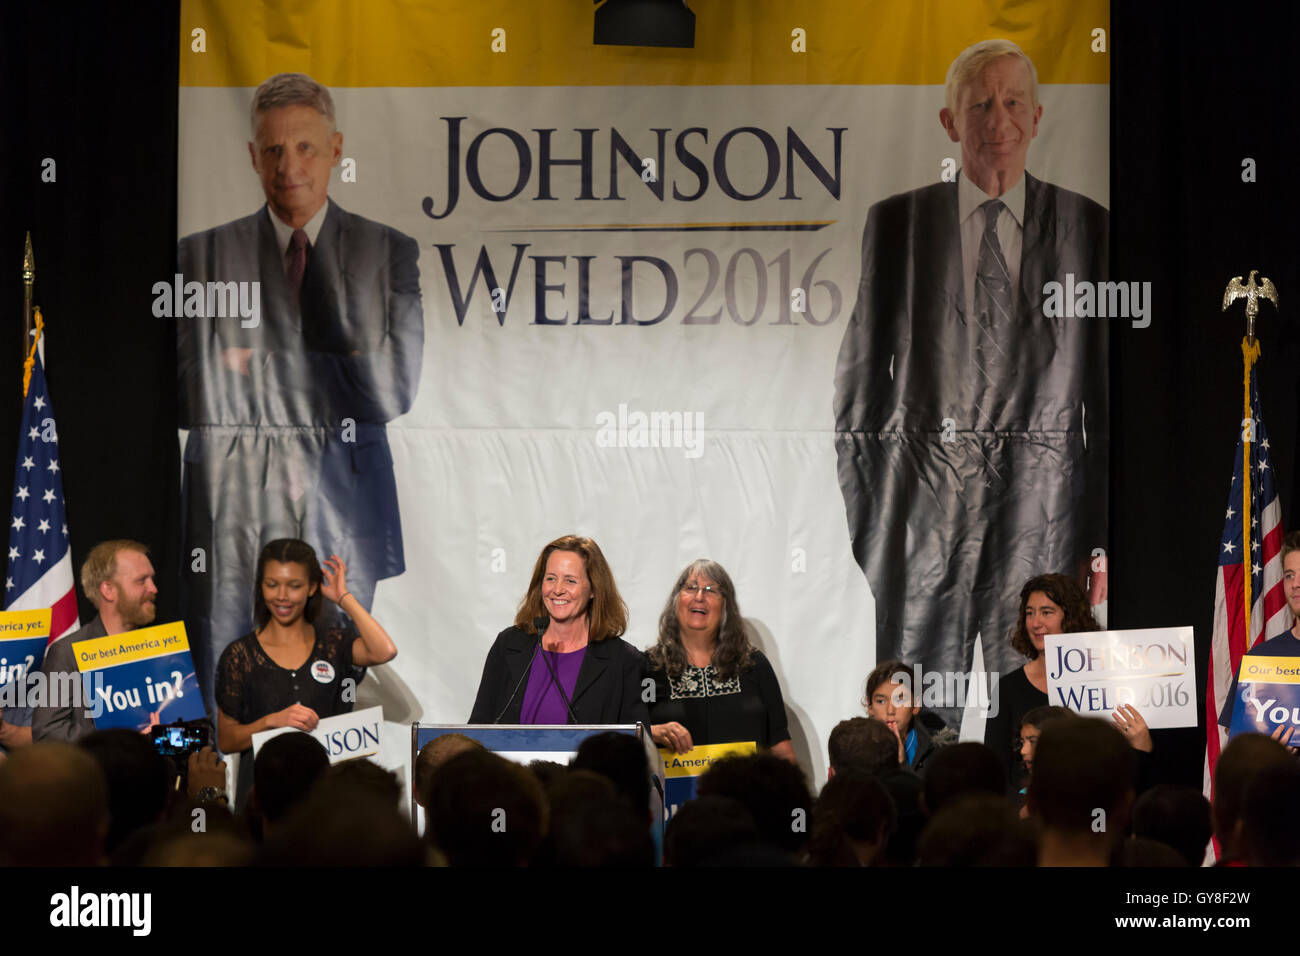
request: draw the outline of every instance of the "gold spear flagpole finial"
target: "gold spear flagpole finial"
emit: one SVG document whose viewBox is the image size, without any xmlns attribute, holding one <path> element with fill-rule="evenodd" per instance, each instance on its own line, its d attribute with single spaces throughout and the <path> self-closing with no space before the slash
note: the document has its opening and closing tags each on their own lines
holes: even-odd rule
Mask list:
<svg viewBox="0 0 1300 956">
<path fill-rule="evenodd" d="M 27 231 L 25 238 L 22 272 L 22 277 L 25 285 L 30 286 L 34 284 L 35 276 L 35 267 L 34 254 L 31 239 L 30 231 Z"/>
<path fill-rule="evenodd" d="M 23 290 L 23 303 L 22 356 L 27 357 L 33 325 L 33 295 L 35 276 L 35 261 L 30 232 L 27 230 L 25 238 L 22 270 Z"/>
<path fill-rule="evenodd" d="M 1226 287 L 1221 311 L 1226 311 L 1230 304 L 1240 298 L 1246 298 L 1247 338 L 1252 345 L 1255 338 L 1254 330 L 1255 320 L 1259 310 L 1259 299 L 1263 298 L 1272 302 L 1275 308 L 1279 308 L 1279 299 L 1277 287 L 1265 276 L 1258 285 L 1255 280 L 1259 270 L 1251 270 L 1247 282 L 1243 284 L 1241 276 L 1232 277 Z"/>
</svg>

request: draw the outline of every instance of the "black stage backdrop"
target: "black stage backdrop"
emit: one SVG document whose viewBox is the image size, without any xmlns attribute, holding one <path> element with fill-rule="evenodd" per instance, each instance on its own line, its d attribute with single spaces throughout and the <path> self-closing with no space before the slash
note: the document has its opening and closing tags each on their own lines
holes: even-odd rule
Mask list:
<svg viewBox="0 0 1300 956">
<path fill-rule="evenodd" d="M 1111 279 L 1153 283 L 1152 324 L 1144 330 L 1116 324 L 1112 337 L 1110 626 L 1126 628 L 1192 624 L 1196 629 L 1202 693 L 1211 627 L 1217 554 L 1241 414 L 1240 305 L 1229 320 L 1217 311 L 1227 279 L 1256 267 L 1279 285 L 1285 319 L 1266 306 L 1260 323 L 1262 398 L 1288 528 L 1300 479 L 1295 452 L 1300 398 L 1300 292 L 1295 261 L 1300 245 L 1293 125 L 1300 84 L 1291 57 L 1300 17 L 1293 4 L 1243 3 L 1222 6 L 1219 16 L 1189 15 L 1187 5 L 1115 2 L 1111 22 Z M 0 487 L 10 488 L 20 411 L 20 266 L 24 230 L 31 229 L 37 256 L 37 299 L 48 319 L 48 376 L 57 417 L 74 569 L 94 542 L 111 537 L 134 537 L 151 545 L 160 588 L 159 621 L 178 618 L 179 465 L 176 443 L 175 350 L 171 321 L 152 318 L 152 284 L 174 273 L 176 205 L 176 122 L 179 10 L 175 4 L 46 4 L 10 6 L 0 41 L 5 96 L 0 109 Z M 1199 787 L 1204 745 L 1202 730 L 1157 733 L 1157 752 L 1169 776 Z M 56 182 L 40 181 L 44 158 L 56 160 Z M 1256 182 L 1241 181 L 1245 158 L 1256 163 Z M 83 621 L 93 613 L 82 598 Z"/>
</svg>

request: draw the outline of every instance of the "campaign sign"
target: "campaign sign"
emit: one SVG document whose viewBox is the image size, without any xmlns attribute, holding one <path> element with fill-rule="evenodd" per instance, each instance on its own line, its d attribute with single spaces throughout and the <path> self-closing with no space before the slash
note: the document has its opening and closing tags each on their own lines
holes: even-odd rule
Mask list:
<svg viewBox="0 0 1300 956">
<path fill-rule="evenodd" d="M 1292 745 L 1300 743 L 1300 658 L 1244 655 L 1241 660 L 1238 675 L 1237 691 L 1228 732 L 1230 737 L 1243 733 L 1258 733 L 1270 735 L 1280 726 L 1294 728 Z"/>
<path fill-rule="evenodd" d="M 1134 705 L 1150 729 L 1197 726 L 1193 627 L 1185 627 L 1048 635 L 1045 641 L 1049 704 L 1065 707 L 1083 716 L 1109 717 L 1121 704 Z"/>
<path fill-rule="evenodd" d="M 179 621 L 76 642 L 71 646 L 90 701 L 96 729 L 124 727 L 143 732 L 153 725 L 205 718 L 206 714 L 190 653 L 184 623 Z"/>
<path fill-rule="evenodd" d="M 321 719 L 310 735 L 316 738 L 325 748 L 331 764 L 338 763 L 355 758 L 372 756 L 379 753 L 381 746 L 383 719 L 382 707 L 376 706 L 358 711 Z M 292 727 L 281 727 L 253 734 L 251 738 L 254 756 L 266 741 L 284 733 L 304 732 Z"/>
<path fill-rule="evenodd" d="M 666 816 L 671 817 L 681 805 L 695 797 L 698 778 L 706 772 L 713 761 L 729 755 L 748 755 L 756 752 L 756 742 L 750 741 L 698 746 L 684 753 L 678 754 L 669 749 L 658 748 L 664 767 Z"/>
<path fill-rule="evenodd" d="M 27 676 L 40 670 L 51 629 L 52 610 L 47 609 L 0 612 L 0 706 L 16 706 L 20 686 L 24 686 Z M 14 704 L 6 703 L 10 698 L 14 699 Z"/>
</svg>

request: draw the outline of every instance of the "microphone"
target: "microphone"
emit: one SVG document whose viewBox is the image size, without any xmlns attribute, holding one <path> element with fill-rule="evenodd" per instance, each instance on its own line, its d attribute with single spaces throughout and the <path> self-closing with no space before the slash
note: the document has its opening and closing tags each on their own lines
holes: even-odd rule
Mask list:
<svg viewBox="0 0 1300 956">
<path fill-rule="evenodd" d="M 542 644 L 542 636 L 549 623 L 549 617 L 543 614 L 534 618 L 534 625 L 537 632 L 537 639 L 534 645 L 532 653 L 520 677 L 507 701 L 492 723 L 499 724 L 506 711 L 508 710 L 519 691 L 520 687 L 530 672 L 532 664 Z"/>
</svg>

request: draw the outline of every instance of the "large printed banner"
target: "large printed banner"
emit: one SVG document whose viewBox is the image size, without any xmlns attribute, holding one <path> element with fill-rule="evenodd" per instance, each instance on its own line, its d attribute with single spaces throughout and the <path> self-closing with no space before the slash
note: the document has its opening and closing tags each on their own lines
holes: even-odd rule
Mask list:
<svg viewBox="0 0 1300 956">
<path fill-rule="evenodd" d="M 878 658 L 897 656 L 935 670 L 967 670 L 979 643 L 990 668 L 1019 666 L 1006 641 L 1023 579 L 1039 571 L 1078 571 L 1105 541 L 1106 331 L 1119 299 L 1105 289 L 1108 186 L 1108 4 L 890 0 L 870 4 L 725 0 L 696 3 L 695 49 L 593 46 L 593 5 L 563 1 L 183 2 L 181 14 L 178 270 L 156 286 L 155 313 L 176 318 L 183 425 L 187 618 L 206 697 L 219 651 L 251 628 L 254 562 L 267 539 L 293 535 L 347 561 L 349 587 L 395 637 L 400 657 L 362 682 L 360 703 L 380 703 L 391 722 L 466 720 L 492 638 L 512 620 L 541 547 L 564 532 L 589 535 L 602 546 L 630 612 L 627 639 L 648 647 L 678 571 L 697 556 L 719 560 L 735 579 L 740 607 L 782 685 L 796 752 L 823 777 L 825 739 L 837 720 L 861 713 L 862 682 Z M 303 104 L 272 109 L 256 149 L 250 113 L 255 88 L 279 72 L 305 72 L 330 90 L 337 134 L 307 135 L 322 113 Z M 1018 56 L 984 63 L 945 97 L 948 66 L 971 45 L 998 37 L 1018 43 L 1036 70 Z M 264 206 L 319 212 L 296 231 Z"/>
</svg>

